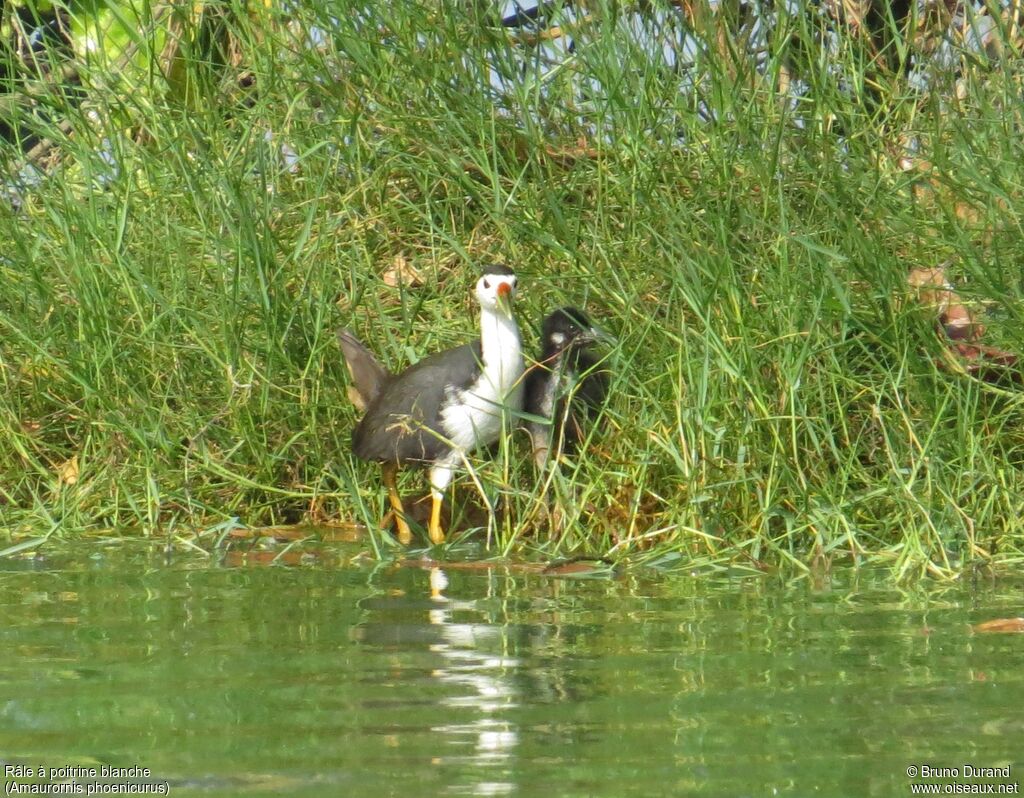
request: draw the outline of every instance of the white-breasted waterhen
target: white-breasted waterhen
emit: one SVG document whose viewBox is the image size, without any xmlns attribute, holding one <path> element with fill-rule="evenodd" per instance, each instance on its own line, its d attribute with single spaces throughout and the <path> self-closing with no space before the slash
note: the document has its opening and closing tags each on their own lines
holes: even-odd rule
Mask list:
<svg viewBox="0 0 1024 798">
<path fill-rule="evenodd" d="M 440 515 L 443 496 L 456 468 L 470 451 L 496 442 L 507 423 L 502 416 L 522 411 L 524 365 L 519 332 L 511 307 L 516 284 L 515 273 L 504 265 L 487 266 L 476 284 L 475 295 L 480 307 L 480 338 L 472 343 L 430 355 L 399 374 L 389 374 L 347 330 L 339 335 L 359 397 L 367 408 L 353 435 L 353 453 L 361 459 L 383 463 L 383 477 L 396 521 L 399 542 L 410 543 L 412 536 L 395 482 L 400 465 L 429 464 L 432 503 L 428 534 L 432 544 L 443 543 Z"/>
<path fill-rule="evenodd" d="M 531 439 L 535 462 L 540 469 L 544 467 L 552 452 L 556 458 L 563 454 L 572 454 L 586 435 L 586 424 L 597 414 L 608 393 L 608 372 L 601 367 L 601 359 L 594 354 L 591 345 L 605 335 L 593 326 L 584 311 L 571 307 L 564 307 L 548 315 L 542 324 L 541 356 L 526 374 L 524 408 L 527 414 L 544 420 L 527 419 L 526 425 Z"/>
</svg>

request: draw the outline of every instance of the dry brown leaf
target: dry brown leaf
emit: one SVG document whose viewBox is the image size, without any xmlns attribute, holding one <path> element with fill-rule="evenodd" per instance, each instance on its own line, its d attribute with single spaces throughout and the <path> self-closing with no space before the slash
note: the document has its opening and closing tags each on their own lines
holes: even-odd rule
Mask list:
<svg viewBox="0 0 1024 798">
<path fill-rule="evenodd" d="M 543 569 L 542 574 L 549 576 L 582 576 L 608 572 L 613 564 L 600 560 L 569 560 L 571 561 L 553 562 Z"/>
<path fill-rule="evenodd" d="M 915 291 L 918 301 L 927 308 L 934 309 L 938 317 L 938 323 L 948 338 L 958 341 L 974 341 L 981 337 L 984 332 L 984 326 L 976 322 L 972 314 L 949 281 L 946 272 L 946 264 L 931 268 L 922 267 L 911 269 L 906 280 Z"/>
<path fill-rule="evenodd" d="M 946 264 L 931 268 L 919 267 L 911 269 L 907 277 L 907 282 L 917 293 L 917 298 L 923 305 L 935 308 L 940 311 L 944 310 L 954 292 L 952 284 L 948 280 L 946 272 Z"/>
<path fill-rule="evenodd" d="M 591 160 L 596 159 L 601 155 L 597 148 L 590 146 L 585 137 L 579 137 L 574 146 L 560 148 L 549 145 L 545 146 L 545 155 L 559 165 L 564 166 L 571 165 L 581 159 Z"/>
<path fill-rule="evenodd" d="M 325 542 L 358 542 L 365 537 L 365 527 L 359 523 L 350 522 L 315 527 L 306 525 L 232 529 L 228 536 L 233 539 L 257 540 L 261 538 L 287 542 L 305 540 Z"/>
<path fill-rule="evenodd" d="M 536 573 L 542 571 L 544 566 L 540 563 L 508 561 L 441 561 L 426 557 L 421 558 L 399 560 L 396 564 L 400 567 L 423 569 L 428 569 L 440 568 L 445 570 L 471 572 L 503 570 L 512 573 Z"/>
<path fill-rule="evenodd" d="M 990 620 L 973 626 L 972 629 L 975 632 L 988 633 L 1017 633 L 1024 632 L 1024 617 L 1018 617 L 1014 618 L 1006 618 Z"/>
<path fill-rule="evenodd" d="M 250 566 L 254 567 L 274 565 L 294 566 L 301 565 L 320 559 L 320 555 L 316 552 L 297 550 L 291 550 L 279 552 L 262 550 L 250 551 L 232 549 L 225 552 L 224 564 L 229 567 L 239 567 Z"/>
<path fill-rule="evenodd" d="M 423 281 L 422 275 L 403 254 L 399 254 L 394 257 L 391 265 L 382 275 L 383 282 L 390 287 L 404 286 L 409 287 L 421 285 Z"/>
<path fill-rule="evenodd" d="M 1009 381 L 1020 383 L 1024 377 L 1016 368 L 1020 359 L 1016 353 L 977 343 L 985 331 L 984 326 L 978 322 L 953 288 L 946 275 L 946 265 L 932 268 L 916 268 L 911 270 L 907 279 L 919 302 L 937 313 L 937 327 L 947 345 L 946 351 L 936 362 L 939 367 L 955 373 L 965 373 L 990 383 Z"/>
<path fill-rule="evenodd" d="M 970 364 L 969 368 L 976 368 L 982 365 L 990 365 L 1008 368 L 1015 366 L 1020 358 L 1015 353 L 1000 349 L 995 347 L 977 344 L 969 344 L 960 342 L 953 345 L 953 350 L 959 356 Z"/>
<path fill-rule="evenodd" d="M 76 484 L 79 478 L 79 467 L 76 455 L 56 467 L 55 471 L 61 483 L 69 486 Z"/>
</svg>

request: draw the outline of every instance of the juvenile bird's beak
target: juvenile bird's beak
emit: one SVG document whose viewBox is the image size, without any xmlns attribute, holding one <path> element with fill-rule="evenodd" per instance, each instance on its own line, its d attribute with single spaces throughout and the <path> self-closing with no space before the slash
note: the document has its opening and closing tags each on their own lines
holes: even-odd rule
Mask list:
<svg viewBox="0 0 1024 798">
<path fill-rule="evenodd" d="M 590 326 L 582 336 L 587 342 L 615 346 L 618 342 L 617 338 L 606 331 L 596 326 Z"/>
</svg>

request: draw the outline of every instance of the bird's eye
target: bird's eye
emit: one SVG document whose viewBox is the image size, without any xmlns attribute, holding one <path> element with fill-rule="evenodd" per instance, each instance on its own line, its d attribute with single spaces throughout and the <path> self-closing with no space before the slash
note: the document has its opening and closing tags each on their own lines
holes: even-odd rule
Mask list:
<svg viewBox="0 0 1024 798">
<path fill-rule="evenodd" d="M 483 285 L 484 289 L 489 289 L 490 287 L 490 282 L 486 279 L 483 280 Z"/>
</svg>

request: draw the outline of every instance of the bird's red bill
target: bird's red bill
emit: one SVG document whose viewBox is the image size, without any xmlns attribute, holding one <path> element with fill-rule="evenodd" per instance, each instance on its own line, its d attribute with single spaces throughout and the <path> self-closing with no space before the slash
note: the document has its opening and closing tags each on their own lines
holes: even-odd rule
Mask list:
<svg viewBox="0 0 1024 798">
<path fill-rule="evenodd" d="M 504 298 L 509 296 L 511 293 L 511 288 L 510 284 L 505 282 L 500 282 L 496 289 L 498 297 Z"/>
</svg>

